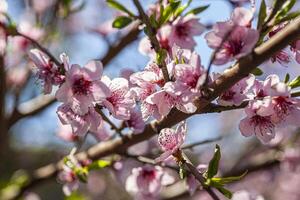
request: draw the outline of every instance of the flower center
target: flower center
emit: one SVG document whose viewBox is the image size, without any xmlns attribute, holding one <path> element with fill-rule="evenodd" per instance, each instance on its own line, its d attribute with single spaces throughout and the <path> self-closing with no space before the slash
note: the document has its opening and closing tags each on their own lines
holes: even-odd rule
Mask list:
<svg viewBox="0 0 300 200">
<path fill-rule="evenodd" d="M 81 95 L 85 95 L 89 94 L 91 85 L 92 85 L 92 82 L 88 80 L 87 80 L 82 76 L 78 78 L 73 82 L 73 88 L 72 86 L 73 93 Z"/>
<path fill-rule="evenodd" d="M 179 35 L 177 36 L 181 38 L 186 37 L 189 35 L 189 30 L 186 26 L 182 25 L 180 25 L 176 26 L 176 30 L 175 28 L 176 34 Z"/>
<path fill-rule="evenodd" d="M 244 45 L 244 42 L 242 41 L 238 41 L 230 40 L 224 43 L 224 47 L 230 55 L 234 56 L 240 53 Z"/>
<path fill-rule="evenodd" d="M 155 179 L 156 174 L 154 170 L 148 169 L 143 169 L 142 172 L 142 177 L 147 180 L 150 181 L 154 179 Z"/>
</svg>

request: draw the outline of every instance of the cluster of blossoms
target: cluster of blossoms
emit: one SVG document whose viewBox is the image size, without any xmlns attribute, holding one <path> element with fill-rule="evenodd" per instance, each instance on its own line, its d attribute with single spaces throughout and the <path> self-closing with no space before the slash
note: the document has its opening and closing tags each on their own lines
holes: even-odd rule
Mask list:
<svg viewBox="0 0 300 200">
<path fill-rule="evenodd" d="M 239 127 L 241 132 L 245 136 L 255 135 L 264 143 L 268 142 L 275 137 L 275 128 L 278 128 L 286 126 L 295 126 L 299 125 L 300 108 L 299 99 L 291 96 L 291 90 L 288 85 L 280 81 L 278 75 L 271 75 L 267 77 L 265 81 L 258 80 L 252 75 L 250 75 L 243 79 L 226 91 L 219 97 L 218 102 L 220 105 L 227 106 L 238 106 L 247 100 L 248 104 L 245 110 L 247 117 L 241 120 Z"/>
<path fill-rule="evenodd" d="M 144 123 L 138 110 L 134 109 L 135 101 L 130 92 L 128 80 L 124 78 L 116 78 L 111 80 L 107 77 L 102 75 L 103 68 L 101 62 L 97 61 L 90 61 L 83 68 L 76 64 L 70 65 L 69 59 L 65 54 L 61 54 L 62 66 L 57 66 L 43 53 L 36 49 L 30 51 L 29 56 L 36 66 L 37 68 L 37 77 L 43 82 L 45 94 L 51 93 L 53 86 L 59 86 L 59 88 L 56 92 L 56 99 L 64 104 L 58 107 L 57 113 L 62 124 L 67 125 L 71 125 L 73 133 L 77 136 L 83 136 L 89 131 L 97 134 L 99 132 L 103 131 L 103 121 L 101 116 L 96 111 L 94 107 L 97 106 L 105 107 L 115 119 L 123 120 L 127 126 L 137 133 L 142 131 L 144 127 Z"/>
<path fill-rule="evenodd" d="M 194 39 L 195 36 L 200 36 L 205 30 L 205 26 L 199 22 L 199 18 L 192 14 L 189 14 L 185 16 L 179 16 L 175 19 L 171 20 L 173 23 L 167 23 L 160 27 L 158 31 L 156 36 L 159 42 L 161 47 L 166 50 L 170 53 L 172 52 L 172 48 L 175 44 L 181 47 L 181 48 L 193 50 L 196 45 L 196 41 Z M 140 42 L 139 47 L 139 51 L 143 54 L 151 57 L 155 57 L 155 52 L 151 47 L 151 43 L 148 37 L 144 37 Z M 155 4 L 150 9 L 150 14 L 155 14 L 159 19 L 160 13 L 160 4 Z"/>
</svg>

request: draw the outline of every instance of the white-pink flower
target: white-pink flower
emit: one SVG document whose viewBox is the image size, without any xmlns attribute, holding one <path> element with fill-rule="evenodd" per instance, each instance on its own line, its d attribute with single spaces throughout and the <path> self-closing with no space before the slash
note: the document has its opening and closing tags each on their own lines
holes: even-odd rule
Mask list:
<svg viewBox="0 0 300 200">
<path fill-rule="evenodd" d="M 225 106 L 230 106 L 234 105 L 237 106 L 241 105 L 242 102 L 249 99 L 251 95 L 249 95 L 249 90 L 253 87 L 255 80 L 255 76 L 251 74 L 248 77 L 244 78 L 238 82 L 229 89 L 222 93 L 217 100 L 218 104 Z"/>
<path fill-rule="evenodd" d="M 129 91 L 129 86 L 128 81 L 124 78 L 116 78 L 112 80 L 110 80 L 107 76 L 103 76 L 102 80 L 107 86 L 110 90 L 110 95 L 109 95 L 102 101 L 102 105 L 106 107 L 109 111 L 116 119 L 125 120 L 129 119 L 130 117 L 130 111 L 133 107 L 135 104 L 135 102 L 130 92 Z"/>
<path fill-rule="evenodd" d="M 174 179 L 168 174 L 160 167 L 159 166 L 145 165 L 146 166 L 135 168 L 133 168 L 132 171 L 131 175 L 127 178 L 125 186 L 127 191 L 134 195 L 134 199 L 137 200 L 153 200 L 157 199 L 160 192 L 162 188 L 162 186 L 170 184 L 174 182 Z"/>
<path fill-rule="evenodd" d="M 181 147 L 184 142 L 187 131 L 187 126 L 185 121 L 179 123 L 176 129 L 176 130 L 169 128 L 162 129 L 158 137 L 158 142 L 161 148 L 164 152 L 164 153 L 159 156 L 159 157 L 154 160 L 157 162 L 161 162 L 165 160 L 173 154 L 177 152 Z"/>
<path fill-rule="evenodd" d="M 230 34 L 226 39 L 218 53 L 216 55 L 214 62 L 217 65 L 221 65 L 231 61 L 235 59 L 239 59 L 244 56 L 251 52 L 255 45 L 258 39 L 259 35 L 258 31 L 250 28 L 253 17 L 253 12 L 248 10 L 244 8 L 235 8 L 231 17 L 229 21 L 223 22 L 218 22 L 213 26 L 213 30 L 205 35 L 205 39 L 206 39 L 209 47 L 213 49 L 217 49 L 221 46 L 223 38 Z"/>
<path fill-rule="evenodd" d="M 131 109 L 130 112 L 130 117 L 129 119 L 125 121 L 127 127 L 133 130 L 133 133 L 140 133 L 144 130 L 145 126 L 145 122 L 144 122 L 142 114 L 140 110 L 136 109 Z"/>
<path fill-rule="evenodd" d="M 67 125 L 67 124 L 71 125 L 73 133 L 76 135 L 80 136 L 84 136 L 89 130 L 92 132 L 96 132 L 102 121 L 102 120 L 101 116 L 97 113 L 96 112 L 93 107 L 89 107 L 88 112 L 84 114 L 81 115 L 74 112 L 68 104 L 63 104 L 57 108 L 57 113 L 60 120 L 63 125 Z"/>
<path fill-rule="evenodd" d="M 251 52 L 255 45 L 258 39 L 259 34 L 258 34 L 257 30 L 252 29 L 242 26 L 233 25 L 230 23 L 224 22 L 220 22 L 214 25 L 213 30 L 205 35 L 205 39 L 206 39 L 209 47 L 213 49 L 218 49 L 221 44 L 224 37 L 230 32 L 230 34 L 215 57 L 214 64 L 221 65 L 231 61 L 235 59 L 239 59 L 244 56 Z"/>
<path fill-rule="evenodd" d="M 274 122 L 271 117 L 274 113 L 274 111 L 272 107 L 272 100 L 269 98 L 264 98 L 264 100 L 253 101 L 249 103 L 249 106 L 245 108 L 245 111 L 247 115 L 247 117 L 241 120 L 239 126 L 239 128 L 243 136 L 248 137 L 254 135 L 265 144 L 275 137 L 275 128 L 276 124 Z"/>
<path fill-rule="evenodd" d="M 37 68 L 37 77 L 42 81 L 44 88 L 45 95 L 46 94 L 50 94 L 52 90 L 52 86 L 55 85 L 59 85 L 63 83 L 65 79 L 65 77 L 61 72 L 62 69 L 59 69 L 44 53 L 37 49 L 32 49 L 28 54 L 30 58 L 34 64 Z"/>
<path fill-rule="evenodd" d="M 88 112 L 89 108 L 93 106 L 93 103 L 101 102 L 110 95 L 110 91 L 108 87 L 101 81 L 102 71 L 103 70 L 102 63 L 98 61 L 89 61 L 82 69 L 79 65 L 73 64 L 67 72 L 66 70 L 65 77 L 66 75 L 65 81 L 61 86 L 56 93 L 57 100 L 65 103 L 69 105 L 75 113 L 82 115 Z"/>
<path fill-rule="evenodd" d="M 172 32 L 169 38 L 170 47 L 171 47 L 175 44 L 181 47 L 181 48 L 192 49 L 196 46 L 196 41 L 194 40 L 194 36 L 198 36 L 202 34 L 205 30 L 205 26 L 200 23 L 198 18 L 194 15 L 193 14 L 189 14 L 189 15 L 182 17 L 178 17 L 172 24 Z"/>
</svg>

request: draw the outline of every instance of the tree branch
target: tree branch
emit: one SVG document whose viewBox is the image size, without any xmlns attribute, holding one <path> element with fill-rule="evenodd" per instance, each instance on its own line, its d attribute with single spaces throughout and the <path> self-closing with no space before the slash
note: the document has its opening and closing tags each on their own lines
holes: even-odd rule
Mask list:
<svg viewBox="0 0 300 200">
<path fill-rule="evenodd" d="M 295 40 L 299 38 L 300 34 L 300 18 L 297 18 L 286 27 L 265 43 L 255 49 L 251 54 L 241 59 L 233 66 L 225 72 L 216 80 L 210 85 L 212 91 L 207 98 L 198 100 L 197 103 L 198 107 L 197 114 L 207 111 L 208 107 L 213 100 L 217 98 L 220 94 L 228 89 L 241 79 L 245 77 L 254 69 L 272 56 L 273 54 L 282 49 Z M 170 127 L 187 118 L 196 114 L 186 114 L 173 109 L 169 115 L 159 122 L 153 122 L 147 125 L 143 133 L 126 135 L 122 138 L 118 138 L 110 141 L 100 143 L 90 148 L 86 151 L 76 155 L 78 159 L 84 159 L 88 158 L 94 160 L 114 153 L 123 152 L 129 147 L 133 145 L 146 140 L 157 134 L 161 128 Z M 61 161 L 56 164 L 51 164 L 50 166 L 55 166 L 56 170 L 52 170 L 46 177 L 44 176 L 41 177 L 37 176 L 33 177 L 28 183 L 26 187 L 19 192 L 22 193 L 32 185 L 51 177 L 55 176 L 57 174 L 57 170 L 61 168 Z M 48 166 L 46 166 L 38 170 L 47 168 Z"/>
</svg>

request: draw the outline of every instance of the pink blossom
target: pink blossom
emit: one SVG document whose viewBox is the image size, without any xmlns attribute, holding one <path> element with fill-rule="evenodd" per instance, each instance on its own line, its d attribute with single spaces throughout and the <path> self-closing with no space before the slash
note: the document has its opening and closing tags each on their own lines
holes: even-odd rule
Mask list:
<svg viewBox="0 0 300 200">
<path fill-rule="evenodd" d="M 220 95 L 217 101 L 218 103 L 219 104 L 225 106 L 233 106 L 231 105 L 239 106 L 245 100 L 249 100 L 250 96 L 248 95 L 249 90 L 251 89 L 254 84 L 255 78 L 255 76 L 250 74 L 248 77 L 244 78 L 234 85 L 229 89 Z"/>
<path fill-rule="evenodd" d="M 183 17 L 179 17 L 172 23 L 172 27 L 173 29 L 170 37 L 169 38 L 170 44 L 168 44 L 172 47 L 175 43 L 176 44 L 182 48 L 191 49 L 193 49 L 196 45 L 196 43 L 193 37 L 196 36 L 200 35 L 204 32 L 205 28 L 205 26 L 200 23 L 199 24 L 199 19 L 194 15 L 193 14 L 189 14 L 189 15 Z"/>
<path fill-rule="evenodd" d="M 157 199 L 160 192 L 163 186 L 171 183 L 174 182 L 173 178 L 165 172 L 164 172 L 162 168 L 158 166 L 146 165 L 145 166 L 136 168 L 133 168 L 132 171 L 131 175 L 127 178 L 126 183 L 126 190 L 132 194 L 133 194 L 136 200 L 153 200 Z"/>
<path fill-rule="evenodd" d="M 131 109 L 130 112 L 130 116 L 129 120 L 125 121 L 127 127 L 128 127 L 133 130 L 133 133 L 140 133 L 144 130 L 145 126 L 145 123 L 143 119 L 141 111 L 136 109 Z"/>
<path fill-rule="evenodd" d="M 281 64 L 281 65 L 290 63 L 290 55 L 285 51 L 281 50 L 279 51 L 271 57 L 271 62 L 273 63 L 277 62 Z"/>
<path fill-rule="evenodd" d="M 252 135 L 254 135 L 265 144 L 275 137 L 275 128 L 276 124 L 273 122 L 271 117 L 274 112 L 272 108 L 272 102 L 270 98 L 265 98 L 264 100 L 260 101 L 261 100 L 250 102 L 248 107 L 244 108 L 247 115 L 247 117 L 241 120 L 239 126 L 239 128 L 243 136 L 248 137 Z"/>
<path fill-rule="evenodd" d="M 37 77 L 43 82 L 44 86 L 44 90 L 45 94 L 50 94 L 52 90 L 52 86 L 55 85 L 59 85 L 63 83 L 65 79 L 65 76 L 61 74 L 59 67 L 56 66 L 44 53 L 37 49 L 32 49 L 28 54 L 30 58 L 37 68 Z"/>
<path fill-rule="evenodd" d="M 204 82 L 206 78 L 206 72 L 204 68 L 201 64 L 201 60 L 199 55 L 194 52 L 193 52 L 188 59 L 188 63 L 182 63 L 175 65 L 174 74 L 175 79 L 175 83 L 179 85 L 181 85 L 177 87 L 182 87 L 179 92 L 179 96 L 181 93 L 185 99 L 184 101 L 190 101 L 194 100 L 194 97 L 197 96 L 199 97 L 200 93 L 200 87 Z"/>
<path fill-rule="evenodd" d="M 230 21 L 234 24 L 240 26 L 244 26 L 249 27 L 251 26 L 251 22 L 253 18 L 253 12 L 245 8 L 241 7 L 236 7 L 238 8 L 235 8 L 231 16 Z"/>
<path fill-rule="evenodd" d="M 167 82 L 162 89 L 162 90 L 156 92 L 147 97 L 145 100 L 148 104 L 155 105 L 157 108 L 158 112 L 160 116 L 159 119 L 168 115 L 168 114 L 174 106 L 175 107 L 179 110 L 186 113 L 191 113 L 195 112 L 197 108 L 196 107 L 192 102 L 185 100 L 185 97 L 190 95 L 183 92 L 185 88 L 186 87 L 181 87 L 182 85 L 177 84 L 173 82 Z"/>
<path fill-rule="evenodd" d="M 93 103 L 102 102 L 106 97 L 110 95 L 110 91 L 108 87 L 101 81 L 102 71 L 103 70 L 102 63 L 98 61 L 91 61 L 82 68 L 79 65 L 73 64 L 70 69 L 66 73 L 66 80 L 61 86 L 56 93 L 57 100 L 65 103 L 69 105 L 75 113 L 82 115 L 88 112 L 89 108 L 93 106 Z"/>
<path fill-rule="evenodd" d="M 107 86 L 110 89 L 111 93 L 102 102 L 102 103 L 116 119 L 125 120 L 130 118 L 130 109 L 134 106 L 135 102 L 131 95 L 129 91 L 129 85 L 127 80 L 123 78 L 116 78 L 112 80 L 111 80 L 106 76 L 102 78 L 102 80 Z"/>
<path fill-rule="evenodd" d="M 158 142 L 161 148 L 164 152 L 164 153 L 159 156 L 159 157 L 154 160 L 157 162 L 161 162 L 165 160 L 173 154 L 177 152 L 180 148 L 184 142 L 187 131 L 187 126 L 185 121 L 183 121 L 177 126 L 176 130 L 169 128 L 162 129 L 158 137 Z"/>
<path fill-rule="evenodd" d="M 100 115 L 91 107 L 89 107 L 88 112 L 82 115 L 75 113 L 68 104 L 63 104 L 57 108 L 57 113 L 60 120 L 63 125 L 71 125 L 73 133 L 74 134 L 80 136 L 82 136 L 86 134 L 89 130 L 92 132 L 96 132 L 101 123 L 102 119 Z"/>
<path fill-rule="evenodd" d="M 206 39 L 209 47 L 213 49 L 217 49 L 222 43 L 222 39 L 231 31 L 230 35 L 228 37 L 217 54 L 213 64 L 221 65 L 226 63 L 235 59 L 239 59 L 244 56 L 251 52 L 255 45 L 258 39 L 259 34 L 258 34 L 257 30 L 251 29 L 243 26 L 233 25 L 228 22 L 219 22 L 213 26 L 213 30 L 205 35 L 205 39 Z"/>
</svg>

